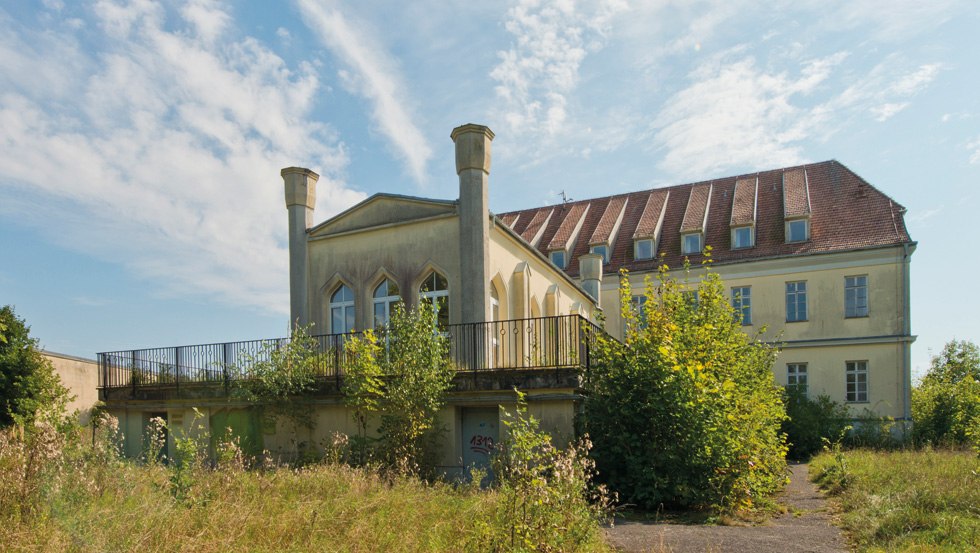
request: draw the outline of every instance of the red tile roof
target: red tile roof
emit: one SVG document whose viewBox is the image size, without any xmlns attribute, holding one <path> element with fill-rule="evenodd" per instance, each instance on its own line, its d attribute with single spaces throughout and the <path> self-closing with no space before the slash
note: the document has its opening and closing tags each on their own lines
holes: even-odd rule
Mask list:
<svg viewBox="0 0 980 553">
<path fill-rule="evenodd" d="M 602 244 L 610 241 L 610 236 L 620 218 L 627 201 L 627 197 L 622 196 L 610 198 L 610 199 L 589 241 L 589 245 L 593 245 Z"/>
<path fill-rule="evenodd" d="M 754 224 L 756 215 L 757 178 L 741 178 L 736 180 L 735 189 L 733 195 L 732 210 L 732 214 L 730 222 L 730 226 L 749 225 Z"/>
<path fill-rule="evenodd" d="M 558 213 L 561 218 L 559 227 L 548 242 L 546 250 L 552 250 L 565 249 L 570 241 L 575 237 L 573 235 L 583 215 L 590 206 L 586 203 L 578 203 L 571 205 L 570 209 Z"/>
<path fill-rule="evenodd" d="M 811 206 L 808 185 L 808 177 L 805 168 L 796 168 L 791 170 L 786 170 L 783 175 L 784 216 L 788 218 L 806 216 L 811 214 Z"/>
<path fill-rule="evenodd" d="M 634 239 L 655 237 L 658 226 L 661 222 L 670 193 L 671 191 L 664 189 L 650 191 L 638 221 L 635 222 L 636 228 L 633 234 Z M 625 220 L 623 225 L 627 224 Z"/>
<path fill-rule="evenodd" d="M 682 265 L 680 234 L 692 188 L 713 186 L 704 233 L 705 244 L 713 247 L 712 257 L 718 264 L 763 258 L 887 246 L 911 242 L 903 217 L 905 209 L 840 163 L 834 160 L 803 166 L 766 171 L 751 175 L 744 175 L 569 203 L 557 208 L 566 213 L 576 206 L 589 206 L 581 230 L 582 236 L 593 236 L 611 200 L 624 201 L 625 208 L 606 272 L 612 272 L 621 267 L 634 271 L 655 270 L 660 263 L 659 254 L 664 254 L 663 261 L 673 268 Z M 736 181 L 758 178 L 756 217 L 756 246 L 749 248 L 731 250 L 731 227 Z M 785 243 L 784 174 L 788 174 L 789 186 L 794 188 L 792 214 L 800 213 L 800 183 L 809 205 L 811 240 L 789 244 Z M 664 199 L 664 214 L 657 258 L 650 260 L 634 260 L 633 238 L 651 234 L 659 215 L 657 206 L 660 197 Z M 530 226 L 522 222 L 540 218 L 539 227 L 556 207 L 543 207 L 501 214 L 501 220 L 520 215 L 513 230 L 524 235 Z M 578 256 L 589 252 L 586 240 L 577 240 L 566 271 L 573 276 L 578 275 Z M 559 216 L 552 216 L 539 244 L 547 244 L 557 231 Z M 697 265 L 701 260 L 701 255 L 691 255 L 691 263 Z M 548 251 L 540 245 L 543 254 Z"/>
<path fill-rule="evenodd" d="M 535 238 L 541 228 L 549 219 L 554 209 L 552 208 L 543 208 L 534 213 L 533 217 L 527 218 L 529 222 L 520 232 L 523 239 L 530 243 L 535 244 Z M 524 219 L 524 217 L 519 217 L 520 219 Z"/>
<path fill-rule="evenodd" d="M 709 203 L 712 193 L 712 184 L 700 184 L 691 187 L 688 200 L 680 230 L 681 232 L 698 231 L 702 231 L 706 224 L 706 217 L 709 212 Z"/>
</svg>

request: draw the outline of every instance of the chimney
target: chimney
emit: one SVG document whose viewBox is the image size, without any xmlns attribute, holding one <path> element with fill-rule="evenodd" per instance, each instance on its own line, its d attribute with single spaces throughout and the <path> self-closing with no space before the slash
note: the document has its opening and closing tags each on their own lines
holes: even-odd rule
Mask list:
<svg viewBox="0 0 980 553">
<path fill-rule="evenodd" d="M 491 160 L 491 142 L 495 135 L 487 126 L 467 124 L 454 129 L 451 134 L 455 147 L 456 168 L 459 179 L 459 232 L 461 296 L 461 323 L 483 322 L 487 320 L 489 308 L 488 288 L 490 280 L 488 252 L 489 248 L 489 223 L 488 182 Z"/>
<path fill-rule="evenodd" d="M 307 230 L 311 227 L 316 195 L 316 185 L 319 175 L 311 170 L 298 167 L 289 167 L 281 170 L 285 191 L 285 201 L 288 212 L 290 276 L 290 326 L 306 326 L 309 322 L 309 257 L 307 245 Z"/>
<path fill-rule="evenodd" d="M 604 256 L 597 254 L 586 254 L 579 257 L 579 271 L 582 282 L 582 286 L 587 293 L 592 296 L 595 301 L 597 307 L 601 308 L 600 303 L 600 287 L 603 274 L 603 270 Z"/>
</svg>

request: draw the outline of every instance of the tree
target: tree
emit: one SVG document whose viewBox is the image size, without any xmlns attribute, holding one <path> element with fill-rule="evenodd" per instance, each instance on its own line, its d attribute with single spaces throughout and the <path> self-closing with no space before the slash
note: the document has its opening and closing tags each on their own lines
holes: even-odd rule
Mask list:
<svg viewBox="0 0 980 553">
<path fill-rule="evenodd" d="M 0 308 L 0 427 L 31 422 L 41 413 L 49 413 L 59 417 L 63 415 L 68 403 L 72 399 L 67 388 L 63 386 L 50 361 L 43 356 L 36 340 L 30 336 L 30 328 L 23 319 L 18 317 L 10 305 Z"/>
<path fill-rule="evenodd" d="M 418 309 L 406 310 L 402 304 L 397 304 L 386 328 L 379 333 L 368 331 L 361 336 L 352 338 L 346 345 L 346 355 L 349 360 L 344 382 L 344 391 L 348 404 L 352 406 L 359 425 L 365 430 L 368 417 L 376 413 L 380 414 L 381 455 L 387 464 L 407 472 L 416 472 L 426 464 L 425 459 L 437 428 L 436 417 L 445 402 L 455 371 L 448 355 L 449 341 L 439 330 L 431 307 L 423 305 Z"/>
<path fill-rule="evenodd" d="M 643 315 L 632 308 L 630 284 L 624 271 L 620 291 L 625 341 L 599 337 L 598 359 L 587 380 L 584 418 L 585 428 L 592 437 L 599 476 L 627 502 L 654 509 L 663 504 L 720 510 L 740 510 L 784 485 L 786 448 L 779 426 L 785 417 L 780 388 L 776 385 L 771 369 L 776 353 L 775 348 L 744 334 L 719 276 L 706 264 L 706 275 L 695 288 L 670 277 L 666 265 L 661 267 L 658 283 L 647 280 Z"/>
<path fill-rule="evenodd" d="M 917 442 L 945 446 L 961 446 L 971 443 L 980 449 L 980 350 L 973 342 L 953 340 L 947 343 L 939 355 L 934 356 L 929 370 L 918 386 L 913 389 L 912 413 L 914 422 L 913 435 Z"/>
</svg>

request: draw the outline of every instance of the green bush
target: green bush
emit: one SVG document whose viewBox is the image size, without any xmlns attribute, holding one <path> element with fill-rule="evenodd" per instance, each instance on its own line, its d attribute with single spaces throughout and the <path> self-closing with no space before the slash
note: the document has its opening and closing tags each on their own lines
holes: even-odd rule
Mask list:
<svg viewBox="0 0 980 553">
<path fill-rule="evenodd" d="M 749 508 L 786 484 L 786 446 L 779 425 L 785 418 L 781 388 L 776 385 L 771 369 L 777 350 L 743 333 L 720 277 L 709 268 L 696 289 L 670 278 L 664 266 L 656 287 L 648 280 L 644 315 L 640 316 L 631 307 L 631 289 L 624 273 L 621 289 L 621 307 L 624 323 L 624 343 L 600 336 L 597 346 L 597 361 L 588 378 L 583 422 L 595 445 L 593 453 L 601 479 L 626 502 L 651 509 L 663 504 L 726 511 Z"/>
<path fill-rule="evenodd" d="M 914 422 L 913 435 L 918 444 L 960 447 L 972 444 L 976 448 L 980 448 L 980 350 L 973 342 L 953 340 L 945 345 L 940 355 L 933 357 L 930 369 L 919 385 L 913 389 L 912 413 Z"/>
<path fill-rule="evenodd" d="M 783 421 L 781 430 L 786 436 L 788 447 L 788 457 L 798 460 L 806 460 L 824 447 L 824 439 L 830 440 L 837 439 L 848 425 L 849 414 L 846 406 L 833 401 L 826 395 L 819 395 L 814 400 L 807 397 L 805 390 L 795 386 L 788 386 L 786 390 L 784 400 L 786 408 L 787 419 Z"/>
</svg>

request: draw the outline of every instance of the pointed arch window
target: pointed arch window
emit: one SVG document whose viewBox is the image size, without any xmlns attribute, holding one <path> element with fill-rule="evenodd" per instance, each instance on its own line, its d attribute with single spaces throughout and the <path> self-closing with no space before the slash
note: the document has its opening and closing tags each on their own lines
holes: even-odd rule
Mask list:
<svg viewBox="0 0 980 553">
<path fill-rule="evenodd" d="M 431 305 L 437 323 L 440 328 L 446 328 L 449 323 L 449 295 L 448 282 L 446 277 L 433 270 L 423 281 L 420 287 L 420 297 Z"/>
<path fill-rule="evenodd" d="M 380 327 L 385 326 L 390 319 L 395 304 L 401 300 L 399 289 L 397 284 L 390 279 L 386 279 L 374 289 L 373 297 L 374 327 Z"/>
<path fill-rule="evenodd" d="M 346 285 L 341 285 L 332 295 L 330 300 L 331 326 L 331 332 L 335 334 L 348 333 L 353 331 L 355 324 L 355 312 L 354 295 L 350 287 Z"/>
</svg>

